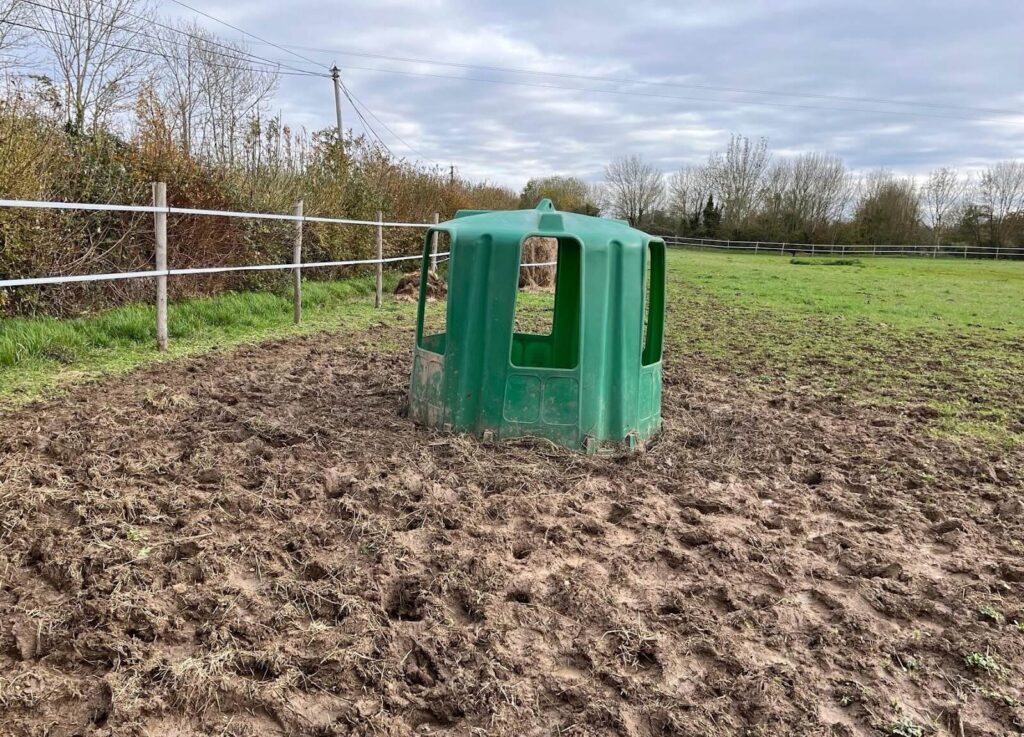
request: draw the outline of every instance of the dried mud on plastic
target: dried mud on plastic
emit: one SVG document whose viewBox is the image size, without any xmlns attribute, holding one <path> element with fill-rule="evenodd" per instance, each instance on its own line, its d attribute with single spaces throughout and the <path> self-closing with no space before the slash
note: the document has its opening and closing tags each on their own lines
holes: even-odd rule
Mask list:
<svg viewBox="0 0 1024 737">
<path fill-rule="evenodd" d="M 6 415 L 0 434 L 0 729 L 3 735 L 876 735 L 1001 735 L 1019 733 L 1024 725 L 1024 519 L 1021 450 L 998 452 L 929 439 L 914 419 L 750 390 L 740 381 L 670 362 L 666 371 L 664 437 L 642 456 L 593 459 L 530 442 L 492 446 L 422 431 L 402 416 L 409 358 L 318 336 L 153 367 Z M 388 338 L 404 343 L 408 331 L 382 327 Z"/>
</svg>

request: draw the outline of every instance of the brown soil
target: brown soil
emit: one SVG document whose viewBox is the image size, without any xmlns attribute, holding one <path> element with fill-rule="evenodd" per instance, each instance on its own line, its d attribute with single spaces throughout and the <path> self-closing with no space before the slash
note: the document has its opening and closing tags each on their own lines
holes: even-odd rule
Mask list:
<svg viewBox="0 0 1024 737">
<path fill-rule="evenodd" d="M 643 456 L 589 458 L 530 442 L 485 446 L 471 439 L 426 433 L 401 416 L 409 360 L 317 336 L 160 365 L 9 415 L 0 430 L 0 729 L 2 735 L 632 735 L 1007 735 L 1024 726 L 1024 584 L 1021 450 L 998 454 L 926 438 L 909 419 L 753 392 L 740 382 L 677 364 L 666 367 L 665 436 Z"/>
</svg>

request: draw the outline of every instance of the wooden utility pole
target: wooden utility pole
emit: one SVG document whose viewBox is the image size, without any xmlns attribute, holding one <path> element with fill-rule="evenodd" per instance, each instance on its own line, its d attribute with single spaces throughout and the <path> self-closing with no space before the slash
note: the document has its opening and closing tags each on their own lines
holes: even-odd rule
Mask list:
<svg viewBox="0 0 1024 737">
<path fill-rule="evenodd" d="M 340 75 L 340 70 L 335 64 L 330 70 L 334 88 L 334 93 L 336 112 L 337 129 L 339 144 L 342 154 L 344 154 L 344 133 L 342 121 L 341 88 Z"/>
</svg>

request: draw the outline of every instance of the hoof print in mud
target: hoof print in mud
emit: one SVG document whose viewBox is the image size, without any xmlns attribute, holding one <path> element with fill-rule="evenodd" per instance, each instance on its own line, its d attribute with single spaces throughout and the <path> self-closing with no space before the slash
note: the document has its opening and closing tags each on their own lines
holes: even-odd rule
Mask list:
<svg viewBox="0 0 1024 737">
<path fill-rule="evenodd" d="M 424 588 L 426 581 L 422 577 L 401 577 L 392 587 L 386 601 L 386 611 L 391 620 L 414 622 L 418 622 L 424 619 L 426 612 L 427 594 Z"/>
</svg>

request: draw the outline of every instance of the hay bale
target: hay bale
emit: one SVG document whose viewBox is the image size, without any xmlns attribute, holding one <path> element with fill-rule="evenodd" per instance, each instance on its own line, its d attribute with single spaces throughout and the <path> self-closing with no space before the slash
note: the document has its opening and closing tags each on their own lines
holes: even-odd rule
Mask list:
<svg viewBox="0 0 1024 737">
<path fill-rule="evenodd" d="M 419 294 L 420 272 L 409 272 L 401 277 L 394 291 L 396 299 L 407 301 L 418 301 Z M 429 270 L 427 277 L 427 287 L 426 296 L 428 301 L 447 299 L 447 283 L 434 272 Z"/>
<path fill-rule="evenodd" d="M 557 261 L 558 243 L 556 238 L 542 237 L 530 237 L 523 244 L 521 264 L 536 263 L 545 263 Z M 521 268 L 519 278 L 519 288 L 524 289 L 548 289 L 553 287 L 555 283 L 556 266 L 550 266 Z"/>
</svg>

